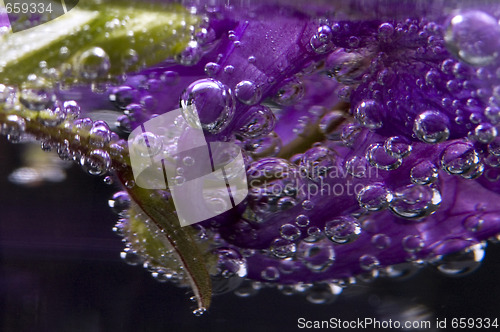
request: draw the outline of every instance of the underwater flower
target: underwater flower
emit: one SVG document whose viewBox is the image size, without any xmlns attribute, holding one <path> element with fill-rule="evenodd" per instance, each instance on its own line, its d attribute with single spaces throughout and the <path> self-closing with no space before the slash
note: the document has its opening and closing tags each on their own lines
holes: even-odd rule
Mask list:
<svg viewBox="0 0 500 332">
<path fill-rule="evenodd" d="M 404 1 L 395 7 L 384 1 L 350 1 L 343 4 L 313 4 L 305 9 L 292 5 L 255 4 L 246 7 L 196 4 L 185 6 L 195 17 L 184 44 L 173 47 L 163 56 L 172 35 L 159 28 L 154 47 L 138 37 L 127 50 L 116 51 L 84 44 L 76 60 L 67 61 L 69 76 L 56 75 L 59 85 L 48 91 L 43 76 L 51 77 L 49 71 L 29 75 L 18 88 L 13 74 L 0 85 L 0 100 L 3 104 L 2 131 L 16 141 L 26 130 L 67 159 L 76 160 L 92 175 L 115 174 L 123 188 L 109 203 L 121 218 L 115 229 L 127 242 L 122 257 L 132 264 L 144 264 L 157 279 L 191 286 L 199 301 L 198 315 L 209 304 L 210 288 L 215 293 L 236 291 L 245 285 L 244 279 L 276 285 L 292 285 L 297 293 L 328 283 L 327 297 L 338 294 L 347 284 L 368 281 L 378 276 L 399 277 L 414 273 L 427 264 L 450 276 L 471 273 L 481 262 L 488 239 L 497 240 L 500 232 L 500 33 L 500 6 L 493 4 L 442 3 L 437 1 L 422 7 L 416 2 Z M 193 226 L 180 228 L 169 190 L 145 190 L 135 183 L 123 138 L 147 122 L 180 108 L 185 119 L 193 106 L 207 142 L 229 142 L 241 148 L 249 187 L 249 196 L 233 209 L 222 208 L 220 214 Z M 187 136 L 170 137 L 166 146 L 155 133 L 145 132 L 151 159 L 173 157 Z M 32 114 L 46 127 L 70 128 L 69 132 L 30 127 Z M 27 107 L 31 113 L 9 113 L 9 105 Z M 179 182 L 185 169 L 177 169 Z M 216 196 L 211 204 L 224 204 Z M 193 207 L 203 203 L 193 200 Z"/>
</svg>

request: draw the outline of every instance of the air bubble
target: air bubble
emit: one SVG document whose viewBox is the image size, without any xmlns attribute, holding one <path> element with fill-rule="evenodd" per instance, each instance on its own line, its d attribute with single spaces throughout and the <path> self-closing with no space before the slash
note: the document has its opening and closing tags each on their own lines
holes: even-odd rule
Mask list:
<svg viewBox="0 0 500 332">
<path fill-rule="evenodd" d="M 261 276 L 264 280 L 271 281 L 275 281 L 279 279 L 280 275 L 279 271 L 276 267 L 272 266 L 268 266 L 261 271 Z"/>
<path fill-rule="evenodd" d="M 347 159 L 345 165 L 347 173 L 354 177 L 358 178 L 362 178 L 366 176 L 366 172 L 368 168 L 369 167 L 368 162 L 365 157 L 355 155 Z"/>
<path fill-rule="evenodd" d="M 382 119 L 382 115 L 383 111 L 380 107 L 378 103 L 373 100 L 367 100 L 358 104 L 355 110 L 355 116 L 361 125 L 372 130 L 375 129 L 381 128 L 383 124 Z"/>
<path fill-rule="evenodd" d="M 457 142 L 447 147 L 443 153 L 441 157 L 441 165 L 443 169 L 448 173 L 454 175 L 465 175 L 470 174 L 476 170 L 480 162 L 480 158 L 473 145 L 469 143 Z"/>
<path fill-rule="evenodd" d="M 325 225 L 324 230 L 325 236 L 333 242 L 337 244 L 346 244 L 354 241 L 360 236 L 361 232 L 361 227 L 359 223 L 355 218 L 348 216 L 342 216 L 329 221 Z"/>
<path fill-rule="evenodd" d="M 294 256 L 297 249 L 296 244 L 293 242 L 289 240 L 281 238 L 278 238 L 273 241 L 270 247 L 271 252 L 276 258 L 281 259 L 285 259 L 285 258 Z"/>
<path fill-rule="evenodd" d="M 142 157 L 153 157 L 157 155 L 162 151 L 163 147 L 163 143 L 162 138 L 150 132 L 143 132 L 135 137 L 132 145 L 134 153 L 138 153 Z"/>
<path fill-rule="evenodd" d="M 384 185 L 380 184 L 376 184 L 372 185 L 366 186 L 358 193 L 357 198 L 360 206 L 365 209 L 371 211 L 379 211 L 387 207 L 393 199 L 393 195 Z"/>
<path fill-rule="evenodd" d="M 198 63 L 202 56 L 202 49 L 199 44 L 196 40 L 191 40 L 187 45 L 185 49 L 176 57 L 176 60 L 181 64 L 185 66 L 192 66 Z"/>
<path fill-rule="evenodd" d="M 415 235 L 408 235 L 402 239 L 402 244 L 405 251 L 412 253 L 419 251 L 423 248 L 425 244 L 423 240 L 419 236 Z"/>
<path fill-rule="evenodd" d="M 313 147 L 305 152 L 300 163 L 300 167 L 303 172 L 310 178 L 314 180 L 318 180 L 327 174 L 328 170 L 334 166 L 335 159 L 334 155 L 332 151 L 325 147 Z"/>
<path fill-rule="evenodd" d="M 422 141 L 426 143 L 439 143 L 445 141 L 449 138 L 450 134 L 449 125 L 449 121 L 448 117 L 441 113 L 437 111 L 425 111 L 416 117 L 414 122 L 413 131 L 417 137 Z"/>
<path fill-rule="evenodd" d="M 387 139 L 384 144 L 384 148 L 389 155 L 395 158 L 404 158 L 408 156 L 412 150 L 412 145 L 403 137 L 398 136 L 394 136 Z"/>
<path fill-rule="evenodd" d="M 438 179 L 438 170 L 436 166 L 432 162 L 428 161 L 423 161 L 413 167 L 410 172 L 411 181 L 416 184 L 425 185 L 433 183 Z"/>
<path fill-rule="evenodd" d="M 285 239 L 290 241 L 294 241 L 298 239 L 301 235 L 301 231 L 295 226 L 291 224 L 285 224 L 280 227 L 280 233 L 281 237 Z"/>
<path fill-rule="evenodd" d="M 108 204 L 113 212 L 118 215 L 124 217 L 125 217 L 130 206 L 131 200 L 128 194 L 124 191 L 120 191 L 116 193 L 112 196 L 112 197 L 108 202 Z"/>
<path fill-rule="evenodd" d="M 106 78 L 110 70 L 111 66 L 110 59 L 108 55 L 102 48 L 98 47 L 93 47 L 83 52 L 78 58 L 77 62 L 78 72 L 83 79 L 88 80 L 95 80 L 99 79 Z"/>
<path fill-rule="evenodd" d="M 47 81 L 34 75 L 29 75 L 27 82 L 23 84 L 19 95 L 19 102 L 26 107 L 31 110 L 35 110 L 40 111 L 49 108 L 53 107 L 56 100 L 56 96 L 53 89 Z"/>
<path fill-rule="evenodd" d="M 89 174 L 98 176 L 102 175 L 106 173 L 110 170 L 111 164 L 111 159 L 107 151 L 101 150 L 94 150 L 89 153 L 88 157 L 82 157 L 81 165 L 86 169 Z"/>
<path fill-rule="evenodd" d="M 500 28 L 497 19 L 487 13 L 476 10 L 469 10 L 452 17 L 446 29 L 444 39 L 446 43 L 448 50 L 466 63 L 477 66 L 486 66 L 493 62 L 498 56 L 498 52 L 500 48 Z"/>
<path fill-rule="evenodd" d="M 326 25 L 322 25 L 324 26 L 319 27 L 316 33 L 310 40 L 310 45 L 315 52 L 319 54 L 325 53 L 331 50 L 333 46 L 332 42 L 333 33 L 330 27 Z"/>
<path fill-rule="evenodd" d="M 280 105 L 284 106 L 288 106 L 293 104 L 303 98 L 305 91 L 305 89 L 302 81 L 294 77 L 294 78 L 287 80 L 283 86 L 279 90 L 277 94 L 274 98 L 274 101 Z"/>
<path fill-rule="evenodd" d="M 220 70 L 220 65 L 216 63 L 212 62 L 209 62 L 205 65 L 204 70 L 207 76 L 212 77 L 214 77 Z"/>
<path fill-rule="evenodd" d="M 295 220 L 296 225 L 300 227 L 306 227 L 308 226 L 310 222 L 309 218 L 305 215 L 301 214 L 302 215 L 297 216 Z"/>
<path fill-rule="evenodd" d="M 238 121 L 245 124 L 239 128 L 239 134 L 240 134 L 247 138 L 256 138 L 260 136 L 268 135 L 270 133 L 274 130 L 276 123 L 276 118 L 272 111 L 268 107 L 260 105 L 257 105 L 250 108 L 245 114 L 243 118 Z"/>
<path fill-rule="evenodd" d="M 393 157 L 387 153 L 385 148 L 380 144 L 375 143 L 369 146 L 366 155 L 366 159 L 369 161 L 370 165 L 378 168 L 384 170 L 395 170 L 401 165 L 402 161 L 399 157 Z"/>
<path fill-rule="evenodd" d="M 391 211 L 398 216 L 407 219 L 419 219 L 428 216 L 436 211 L 439 207 L 442 201 L 441 193 L 434 187 L 412 184 L 401 188 L 394 191 L 394 197 L 390 205 Z"/>
<path fill-rule="evenodd" d="M 434 263 L 434 265 L 438 271 L 448 276 L 457 277 L 466 275 L 472 273 L 480 266 L 485 254 L 485 244 L 479 243 L 470 246 L 458 252 L 443 255 L 439 255 Z M 454 247 L 461 240 L 447 240 L 440 244 L 435 249 L 436 253 L 444 249 L 449 246 Z"/>
<path fill-rule="evenodd" d="M 211 79 L 201 79 L 190 84 L 183 93 L 180 101 L 184 117 L 189 124 L 196 127 L 199 119 L 202 128 L 214 134 L 219 132 L 225 128 L 231 120 L 234 114 L 234 101 L 230 89 L 217 80 Z"/>
<path fill-rule="evenodd" d="M 298 245 L 297 252 L 297 257 L 300 262 L 313 272 L 318 273 L 324 272 L 330 268 L 334 262 L 335 258 L 335 253 L 332 244 L 328 243 L 324 240 L 314 243 L 302 242 Z"/>
<path fill-rule="evenodd" d="M 378 31 L 379 36 L 383 39 L 386 39 L 390 37 L 394 34 L 394 26 L 390 23 L 384 23 L 379 26 Z"/>
<path fill-rule="evenodd" d="M 485 123 L 478 125 L 474 130 L 474 135 L 475 137 L 480 143 L 487 144 L 493 141 L 497 136 L 497 131 L 496 127 L 491 124 L 487 123 Z"/>
<path fill-rule="evenodd" d="M 245 80 L 238 83 L 235 88 L 234 92 L 237 99 L 243 103 L 249 105 L 253 105 L 259 102 L 262 96 L 261 89 L 254 82 Z"/>
<path fill-rule="evenodd" d="M 359 262 L 362 269 L 369 271 L 376 269 L 380 264 L 380 263 L 376 257 L 372 255 L 366 254 L 359 258 Z"/>
<path fill-rule="evenodd" d="M 391 243 L 391 241 L 390 237 L 384 234 L 375 234 L 371 239 L 371 243 L 378 249 L 385 249 L 389 247 Z"/>
<path fill-rule="evenodd" d="M 311 303 L 316 304 L 330 304 L 334 302 L 338 296 L 342 292 L 342 288 L 336 285 L 328 283 L 315 283 L 314 285 L 306 290 L 306 300 Z"/>
</svg>

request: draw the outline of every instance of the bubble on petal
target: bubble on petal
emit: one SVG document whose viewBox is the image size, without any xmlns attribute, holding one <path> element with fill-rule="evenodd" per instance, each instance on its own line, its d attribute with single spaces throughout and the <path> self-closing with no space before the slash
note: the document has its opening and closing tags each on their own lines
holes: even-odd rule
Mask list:
<svg viewBox="0 0 500 332">
<path fill-rule="evenodd" d="M 375 143 L 369 146 L 366 153 L 366 159 L 369 161 L 370 165 L 378 168 L 384 170 L 392 170 L 396 169 L 401 165 L 402 161 L 399 157 L 394 157 L 388 154 L 386 150 L 382 144 Z"/>
<path fill-rule="evenodd" d="M 368 271 L 376 269 L 380 264 L 379 260 L 374 256 L 369 254 L 365 254 L 359 258 L 359 261 L 361 268 Z"/>
<path fill-rule="evenodd" d="M 383 111 L 380 106 L 376 101 L 372 100 L 366 100 L 359 103 L 355 110 L 355 116 L 362 126 L 371 129 L 377 129 L 382 127 L 383 123 L 382 121 L 383 117 Z"/>
<path fill-rule="evenodd" d="M 202 128 L 214 134 L 219 132 L 225 128 L 231 120 L 234 114 L 234 102 L 232 94 L 229 88 L 220 82 L 210 78 L 196 81 L 189 85 L 183 93 L 180 101 L 184 118 L 191 124 L 194 123 L 195 127 L 198 118 Z"/>
<path fill-rule="evenodd" d="M 491 63 L 498 57 L 498 53 L 500 49 L 500 27 L 497 19 L 487 13 L 477 10 L 469 10 L 458 14 L 451 18 L 446 29 L 444 38 L 446 43 L 447 48 L 461 60 L 469 64 L 477 66 L 485 66 Z"/>
<path fill-rule="evenodd" d="M 325 236 L 333 242 L 337 244 L 344 244 L 352 242 L 360 236 L 361 232 L 361 227 L 358 221 L 354 218 L 350 216 L 342 216 L 329 221 L 325 225 L 324 230 Z"/>
<path fill-rule="evenodd" d="M 259 102 L 262 96 L 261 88 L 252 81 L 245 80 L 238 83 L 235 88 L 234 91 L 236 98 L 243 103 L 249 105 L 253 105 Z"/>
<path fill-rule="evenodd" d="M 391 211 L 398 216 L 407 219 L 421 219 L 435 212 L 439 207 L 442 201 L 441 194 L 438 189 L 428 186 L 411 184 L 400 188 L 394 191 L 394 197 L 390 205 Z"/>
<path fill-rule="evenodd" d="M 460 251 L 443 255 L 438 255 L 433 264 L 438 271 L 448 276 L 457 277 L 467 275 L 475 271 L 481 264 L 485 255 L 485 244 L 479 243 L 471 245 Z M 464 242 L 464 240 L 454 239 L 446 240 L 435 247 L 434 252 L 446 251 L 448 246 L 449 247 L 460 245 Z"/>
<path fill-rule="evenodd" d="M 432 162 L 428 161 L 423 161 L 411 168 L 410 174 L 410 178 L 412 182 L 416 184 L 425 185 L 433 183 L 438 179 L 438 169 Z"/>
<path fill-rule="evenodd" d="M 449 121 L 448 117 L 441 113 L 437 111 L 425 111 L 420 114 L 416 117 L 414 122 L 413 131 L 417 137 L 422 141 L 426 143 L 439 143 L 447 140 L 450 136 Z"/>
<path fill-rule="evenodd" d="M 372 211 L 379 211 L 387 207 L 393 199 L 393 195 L 391 191 L 386 188 L 383 184 L 375 184 L 366 186 L 358 193 L 357 198 L 359 205 L 367 210 Z"/>
<path fill-rule="evenodd" d="M 450 174 L 455 175 L 459 175 L 466 176 L 473 173 L 480 165 L 480 157 L 478 153 L 474 148 L 473 144 L 466 142 L 457 142 L 452 144 L 446 148 L 441 156 L 441 165 L 443 170 Z"/>
<path fill-rule="evenodd" d="M 333 46 L 332 42 L 333 33 L 331 29 L 328 25 L 323 25 L 318 28 L 316 33 L 310 40 L 310 45 L 315 52 L 319 54 L 325 53 L 331 50 Z"/>
<path fill-rule="evenodd" d="M 274 98 L 274 101 L 278 104 L 284 106 L 288 106 L 293 104 L 303 98 L 305 91 L 303 82 L 299 79 L 294 77 L 285 81 L 284 85 L 279 89 L 277 94 Z"/>
<path fill-rule="evenodd" d="M 385 249 L 389 247 L 391 243 L 391 241 L 390 237 L 385 234 L 376 234 L 371 238 L 371 242 L 376 248 L 381 249 Z"/>
<path fill-rule="evenodd" d="M 474 136 L 480 143 L 487 144 L 493 141 L 497 136 L 498 132 L 496 127 L 491 124 L 487 123 L 483 123 L 479 125 L 474 129 Z"/>
<path fill-rule="evenodd" d="M 397 158 L 405 158 L 410 154 L 412 150 L 412 145 L 404 137 L 398 136 L 392 136 L 387 139 L 384 143 L 384 147 L 387 153 L 391 156 Z"/>
<path fill-rule="evenodd" d="M 332 244 L 323 240 L 314 243 L 306 242 L 302 241 L 297 248 L 297 257 L 299 261 L 303 264 L 310 270 L 317 273 L 324 272 L 330 268 L 334 262 L 335 258 L 335 253 Z"/>
</svg>

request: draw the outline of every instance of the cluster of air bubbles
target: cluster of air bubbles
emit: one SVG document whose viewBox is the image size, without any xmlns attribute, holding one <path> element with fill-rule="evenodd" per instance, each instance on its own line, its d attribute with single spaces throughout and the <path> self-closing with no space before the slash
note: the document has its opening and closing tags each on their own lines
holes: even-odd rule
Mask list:
<svg viewBox="0 0 500 332">
<path fill-rule="evenodd" d="M 332 37 L 333 39 L 333 32 L 331 28 L 327 25 L 321 25 L 317 30 L 314 36 L 311 37 L 310 41 L 310 45 L 315 52 L 319 54 L 327 53 L 329 51 L 333 48 Z"/>
<path fill-rule="evenodd" d="M 386 170 L 394 170 L 398 168 L 402 163 L 402 159 L 395 154 L 394 153 L 390 154 L 386 151 L 388 151 L 382 144 L 374 143 L 368 147 L 366 154 L 366 158 L 370 164 L 370 165 L 379 169 Z"/>
<path fill-rule="evenodd" d="M 286 210 L 302 202 L 305 194 L 300 188 L 302 181 L 297 167 L 285 160 L 274 158 L 265 158 L 251 164 L 247 174 L 248 180 L 252 185 L 249 192 L 249 204 L 256 213 L 273 213 L 281 210 Z M 286 239 L 295 239 L 299 236 L 301 231 L 295 226 L 291 224 L 287 224 L 288 226 L 283 229 L 282 236 Z"/>
</svg>

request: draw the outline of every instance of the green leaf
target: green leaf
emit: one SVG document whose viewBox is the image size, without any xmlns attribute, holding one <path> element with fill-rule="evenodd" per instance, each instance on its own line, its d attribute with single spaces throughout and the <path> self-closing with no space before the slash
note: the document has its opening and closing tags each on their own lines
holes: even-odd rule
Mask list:
<svg viewBox="0 0 500 332">
<path fill-rule="evenodd" d="M 0 38 L 0 83 L 20 85 L 31 74 L 45 77 L 53 82 L 76 83 L 98 82 L 108 80 L 112 77 L 156 64 L 181 52 L 190 39 L 190 27 L 197 24 L 199 18 L 188 13 L 182 6 L 173 4 L 165 6 L 135 2 L 128 3 L 114 2 L 99 4 L 81 1 L 84 5 L 78 6 L 66 14 L 49 22 L 21 32 L 3 34 Z"/>
<path fill-rule="evenodd" d="M 176 273 L 180 276 L 180 282 L 190 286 L 194 293 L 201 313 L 210 306 L 212 291 L 211 281 L 207 266 L 215 263 L 214 258 L 209 252 L 208 248 L 205 248 L 194 240 L 195 235 L 193 227 L 181 227 L 178 219 L 174 212 L 173 204 L 157 192 L 140 188 L 136 186 L 128 190 L 134 202 L 129 211 L 129 219 L 124 225 L 124 236 L 127 241 L 137 253 L 146 258 L 151 268 L 159 270 L 167 270 Z"/>
</svg>

